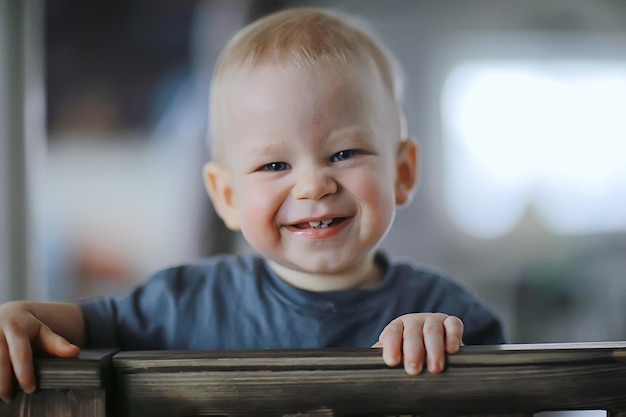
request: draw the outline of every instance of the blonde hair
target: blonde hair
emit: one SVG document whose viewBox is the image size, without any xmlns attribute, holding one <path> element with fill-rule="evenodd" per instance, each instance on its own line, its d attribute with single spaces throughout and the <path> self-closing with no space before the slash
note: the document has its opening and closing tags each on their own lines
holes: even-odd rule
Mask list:
<svg viewBox="0 0 626 417">
<path fill-rule="evenodd" d="M 373 60 L 385 86 L 394 100 L 397 109 L 402 137 L 406 137 L 406 123 L 402 106 L 403 86 L 403 73 L 401 67 L 393 55 L 376 37 L 363 21 L 326 10 L 315 8 L 297 8 L 280 11 L 264 17 L 246 26 L 229 41 L 222 52 L 216 65 L 212 80 L 211 107 L 215 105 L 215 91 L 221 77 L 230 69 L 243 67 L 253 69 L 270 64 L 288 64 L 299 68 L 318 63 L 337 64 L 350 64 L 369 58 Z M 217 154 L 216 139 L 211 145 L 214 156 Z M 214 111 L 211 110 L 211 126 L 214 126 Z"/>
</svg>

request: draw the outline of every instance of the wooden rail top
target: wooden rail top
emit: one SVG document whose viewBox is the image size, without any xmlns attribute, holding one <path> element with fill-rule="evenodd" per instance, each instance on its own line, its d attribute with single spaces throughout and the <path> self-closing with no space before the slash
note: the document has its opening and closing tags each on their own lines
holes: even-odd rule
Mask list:
<svg viewBox="0 0 626 417">
<path fill-rule="evenodd" d="M 175 416 L 357 416 L 421 415 L 427 416 L 505 415 L 528 416 L 541 411 L 606 409 L 612 417 L 626 417 L 626 342 L 599 343 L 483 346 L 464 346 L 458 354 L 448 356 L 446 371 L 436 376 L 425 372 L 417 376 L 408 376 L 401 367 L 389 368 L 383 362 L 378 349 L 274 350 L 258 351 L 152 351 L 130 352 L 85 351 L 76 359 L 37 358 L 38 391 L 31 395 L 20 392 L 11 404 L 0 403 L 0 416 L 99 416 L 104 417 Z"/>
<path fill-rule="evenodd" d="M 626 342 L 604 343 L 484 346 L 464 347 L 458 354 L 448 356 L 446 371 L 438 375 L 423 373 L 418 376 L 408 376 L 401 367 L 391 369 L 383 364 L 380 351 L 375 349 L 346 349 L 200 352 L 121 352 L 113 357 L 119 389 L 124 393 L 123 409 L 131 416 L 145 414 L 153 416 L 228 415 L 405 415 L 532 414 L 539 411 L 597 409 L 609 410 L 614 414 L 626 409 Z"/>
<path fill-rule="evenodd" d="M 379 349 L 343 349 L 334 349 L 241 350 L 219 351 L 130 351 L 117 353 L 113 359 L 118 372 L 129 373 L 151 372 L 173 368 L 177 371 L 192 369 L 209 371 L 278 369 L 283 370 L 294 369 L 367 369 L 388 368 L 383 361 Z M 464 346 L 459 353 L 447 356 L 447 368 L 550 364 L 567 363 L 609 363 L 626 361 L 626 341 L 619 342 L 569 343 L 528 344 L 516 344 L 485 346 Z"/>
</svg>

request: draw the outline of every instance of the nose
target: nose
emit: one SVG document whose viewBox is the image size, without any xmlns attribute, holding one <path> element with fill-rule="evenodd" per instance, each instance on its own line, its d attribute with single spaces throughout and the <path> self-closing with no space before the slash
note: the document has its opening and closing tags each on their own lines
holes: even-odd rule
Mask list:
<svg viewBox="0 0 626 417">
<path fill-rule="evenodd" d="M 292 196 L 297 199 L 309 199 L 318 200 L 330 194 L 336 193 L 338 189 L 337 183 L 327 169 L 322 168 L 322 169 L 317 168 L 315 169 L 309 169 L 299 173 L 297 180 L 292 189 Z"/>
</svg>

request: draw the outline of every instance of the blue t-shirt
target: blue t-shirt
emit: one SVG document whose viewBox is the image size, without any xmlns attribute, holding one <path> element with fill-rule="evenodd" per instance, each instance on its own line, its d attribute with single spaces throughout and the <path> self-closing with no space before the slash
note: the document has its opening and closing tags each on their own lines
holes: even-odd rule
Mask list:
<svg viewBox="0 0 626 417">
<path fill-rule="evenodd" d="M 502 344 L 505 339 L 500 321 L 468 288 L 450 279 L 407 263 L 391 262 L 384 254 L 378 253 L 375 260 L 386 272 L 384 279 L 376 288 L 320 292 L 307 291 L 293 287 L 273 273 L 263 258 L 256 256 L 220 255 L 195 264 L 174 267 L 158 272 L 143 285 L 123 296 L 94 298 L 80 304 L 86 320 L 88 347 L 112 347 L 124 350 L 171 350 L 259 349 L 347 347 L 369 347 L 376 342 L 381 331 L 391 320 L 406 313 L 441 312 L 461 318 L 465 327 L 463 339 L 465 344 Z"/>
</svg>

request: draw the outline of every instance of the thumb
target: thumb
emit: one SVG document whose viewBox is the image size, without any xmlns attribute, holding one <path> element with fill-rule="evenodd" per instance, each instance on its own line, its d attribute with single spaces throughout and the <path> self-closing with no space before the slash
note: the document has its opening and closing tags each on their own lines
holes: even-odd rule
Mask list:
<svg viewBox="0 0 626 417">
<path fill-rule="evenodd" d="M 63 357 L 74 357 L 78 356 L 80 352 L 80 348 L 77 346 L 68 342 L 65 338 L 53 332 L 49 327 L 42 325 L 37 338 L 36 343 L 43 352 L 56 356 Z"/>
</svg>

